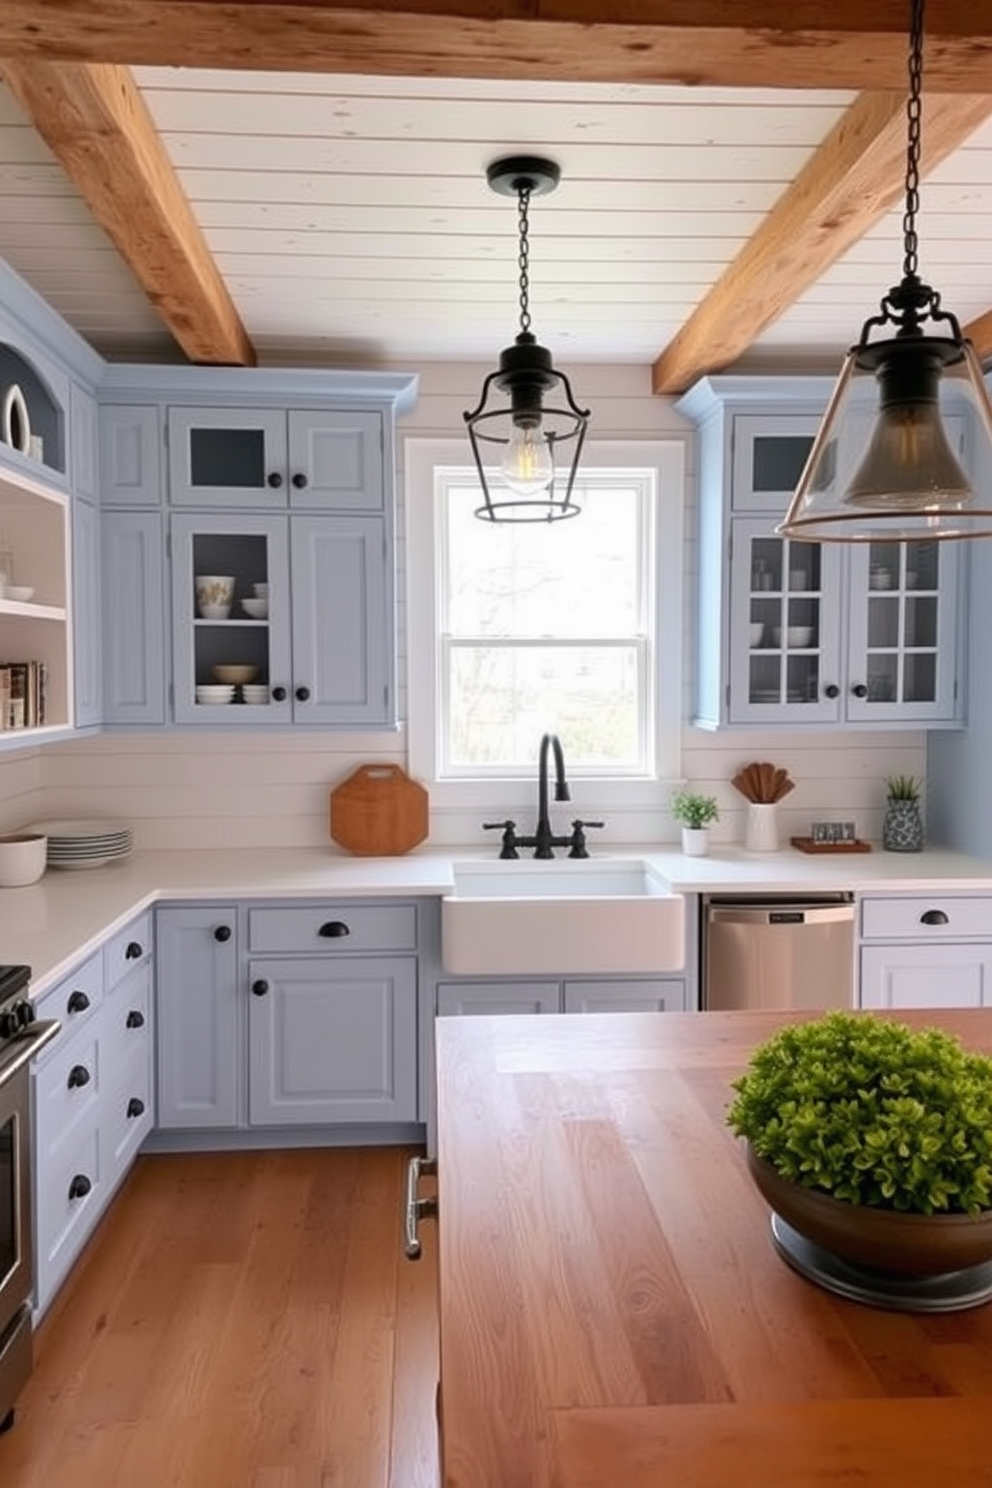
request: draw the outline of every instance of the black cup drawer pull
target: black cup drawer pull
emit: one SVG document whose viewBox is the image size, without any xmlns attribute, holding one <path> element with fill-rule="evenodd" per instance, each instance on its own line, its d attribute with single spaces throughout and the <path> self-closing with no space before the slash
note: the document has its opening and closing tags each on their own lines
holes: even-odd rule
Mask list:
<svg viewBox="0 0 992 1488">
<path fill-rule="evenodd" d="M 74 990 L 70 995 L 67 1001 L 67 1013 L 72 1014 L 82 1012 L 88 1009 L 90 1005 L 90 1000 L 86 993 L 80 990 Z"/>
<path fill-rule="evenodd" d="M 85 1174 L 75 1174 L 71 1180 L 68 1191 L 68 1196 L 70 1200 L 82 1198 L 89 1194 L 92 1188 L 92 1182 Z"/>
<path fill-rule="evenodd" d="M 335 920 L 326 922 L 320 926 L 318 933 L 320 937 L 327 938 L 342 938 L 350 935 L 350 927 L 344 922 Z"/>
<path fill-rule="evenodd" d="M 144 953 L 143 948 L 139 942 L 131 940 L 128 944 L 124 953 L 125 959 L 132 960 L 141 958 Z"/>
<path fill-rule="evenodd" d="M 937 909 L 932 909 L 923 913 L 920 917 L 920 923 L 929 926 L 941 926 L 949 924 L 949 917 L 943 910 Z"/>
<path fill-rule="evenodd" d="M 132 1010 L 128 1012 L 125 1022 L 126 1029 L 139 1029 L 143 1027 L 145 1023 L 145 1019 L 143 1013 L 137 1010 Z"/>
<path fill-rule="evenodd" d="M 77 1064 L 72 1067 L 69 1072 L 67 1081 L 67 1085 L 70 1090 L 83 1087 L 90 1082 L 91 1076 L 87 1068 L 81 1064 Z"/>
<path fill-rule="evenodd" d="M 144 1102 L 139 1097 L 130 1097 L 126 1110 L 126 1115 L 128 1119 L 133 1119 L 139 1117 L 144 1114 L 145 1108 Z"/>
</svg>

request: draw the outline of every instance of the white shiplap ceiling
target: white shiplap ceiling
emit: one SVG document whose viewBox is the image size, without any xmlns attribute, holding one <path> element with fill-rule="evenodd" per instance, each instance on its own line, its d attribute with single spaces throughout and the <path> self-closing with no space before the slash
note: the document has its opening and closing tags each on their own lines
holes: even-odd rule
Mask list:
<svg viewBox="0 0 992 1488">
<path fill-rule="evenodd" d="M 135 68 L 134 76 L 246 330 L 261 358 L 295 355 L 365 364 L 453 358 L 490 360 L 517 330 L 516 208 L 485 186 L 485 167 L 502 153 L 548 153 L 563 169 L 559 191 L 531 205 L 531 305 L 534 330 L 562 364 L 593 360 L 651 363 L 667 345 L 855 97 L 854 93 L 435 79 Z M 179 353 L 140 287 L 10 93 L 0 88 L 0 253 L 95 347 L 114 358 Z M 986 123 L 924 182 L 920 217 L 921 269 L 964 324 L 992 306 L 992 123 Z M 901 209 L 888 214 L 759 337 L 746 360 L 832 367 L 902 266 Z"/>
</svg>

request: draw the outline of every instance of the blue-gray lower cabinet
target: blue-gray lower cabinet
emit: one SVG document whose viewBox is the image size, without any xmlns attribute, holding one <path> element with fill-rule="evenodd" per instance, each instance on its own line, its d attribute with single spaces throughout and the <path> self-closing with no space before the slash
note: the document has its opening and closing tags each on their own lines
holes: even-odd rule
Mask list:
<svg viewBox="0 0 992 1488">
<path fill-rule="evenodd" d="M 517 979 L 483 981 L 439 980 L 436 990 L 436 1012 L 439 1016 L 654 1011 L 683 1011 L 686 1005 L 686 987 L 684 978 L 641 978 L 617 977 L 586 980 L 576 978 L 531 980 Z"/>
<path fill-rule="evenodd" d="M 598 981 L 568 980 L 563 984 L 563 1011 L 569 1013 L 685 1011 L 686 1005 L 686 985 L 683 978 L 661 978 L 646 980 L 603 979 Z"/>
<path fill-rule="evenodd" d="M 438 1016 L 526 1014 L 550 1014 L 560 1012 L 561 997 L 560 984 L 555 980 L 533 981 L 498 981 L 466 982 L 460 981 L 439 981 L 436 991 L 436 1011 Z"/>
<path fill-rule="evenodd" d="M 167 717 L 165 563 L 162 523 L 158 512 L 110 510 L 102 513 L 103 659 L 103 688 L 104 722 L 109 724 L 162 725 Z"/>
<path fill-rule="evenodd" d="M 417 1115 L 417 967 L 415 957 L 349 957 L 315 956 L 296 958 L 253 958 L 249 965 L 249 1120 L 252 1125 L 267 1126 L 416 1121 Z"/>
<path fill-rule="evenodd" d="M 232 904 L 192 905 L 159 908 L 156 915 L 158 1114 L 159 1128 L 236 1128 L 239 1117 L 239 1073 L 242 1063 L 240 1036 L 237 907 Z"/>
</svg>

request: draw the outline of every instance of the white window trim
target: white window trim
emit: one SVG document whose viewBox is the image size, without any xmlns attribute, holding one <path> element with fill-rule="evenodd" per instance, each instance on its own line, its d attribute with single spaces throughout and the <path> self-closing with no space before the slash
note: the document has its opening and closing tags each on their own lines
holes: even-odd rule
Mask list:
<svg viewBox="0 0 992 1488">
<path fill-rule="evenodd" d="M 534 779 L 478 780 L 438 779 L 434 772 L 437 686 L 436 581 L 434 527 L 434 473 L 436 467 L 471 467 L 466 441 L 408 436 L 404 442 L 406 519 L 408 680 L 408 756 L 411 773 L 430 789 L 432 808 L 467 808 L 495 814 L 505 810 L 531 810 Z M 659 474 L 655 532 L 659 569 L 654 591 L 658 660 L 664 645 L 664 666 L 660 666 L 655 689 L 655 762 L 649 779 L 581 778 L 581 812 L 586 816 L 615 807 L 656 811 L 667 801 L 667 790 L 679 779 L 681 767 L 682 662 L 685 478 L 684 442 L 674 439 L 661 441 L 590 441 L 583 450 L 582 469 L 655 468 Z M 535 776 L 539 739 L 535 739 Z M 578 789 L 572 789 L 578 810 Z"/>
</svg>

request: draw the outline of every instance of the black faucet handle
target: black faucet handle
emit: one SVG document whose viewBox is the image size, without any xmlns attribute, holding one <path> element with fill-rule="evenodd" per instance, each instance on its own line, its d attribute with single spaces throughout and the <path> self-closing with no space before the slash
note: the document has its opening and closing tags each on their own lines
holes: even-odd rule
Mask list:
<svg viewBox="0 0 992 1488">
<path fill-rule="evenodd" d="M 570 850 L 568 854 L 569 858 L 583 859 L 589 856 L 586 843 L 585 828 L 600 829 L 606 825 L 604 821 L 586 821 L 577 819 L 572 821 L 572 832 L 569 840 Z"/>
<path fill-rule="evenodd" d="M 517 851 L 518 841 L 515 831 L 516 823 L 512 820 L 507 820 L 491 823 L 483 823 L 483 830 L 501 830 L 503 834 L 499 858 L 504 859 L 517 859 L 519 855 Z"/>
</svg>

